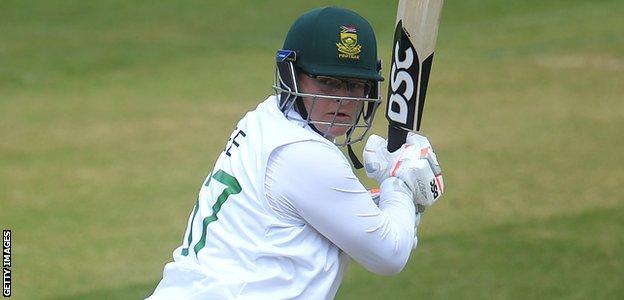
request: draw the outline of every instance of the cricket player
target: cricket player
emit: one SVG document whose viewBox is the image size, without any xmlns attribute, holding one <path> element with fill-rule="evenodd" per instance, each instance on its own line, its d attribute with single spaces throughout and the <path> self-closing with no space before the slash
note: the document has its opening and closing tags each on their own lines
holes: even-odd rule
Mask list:
<svg viewBox="0 0 624 300">
<path fill-rule="evenodd" d="M 173 261 L 165 266 L 162 279 L 149 299 L 330 299 L 335 296 L 350 258 L 372 272 L 384 275 L 397 274 L 403 269 L 416 242 L 415 235 L 420 216 L 414 204 L 431 205 L 443 194 L 442 177 L 436 175 L 437 161 L 427 138 L 412 134 L 402 148 L 390 154 L 386 149 L 386 140 L 378 136 L 370 136 L 363 153 L 367 174 L 380 184 L 379 196 L 374 198 L 355 176 L 349 161 L 338 147 L 362 140 L 370 127 L 381 100 L 379 96 L 380 69 L 374 32 L 370 24 L 355 12 L 343 8 L 326 7 L 307 12 L 295 21 L 287 34 L 283 47 L 277 54 L 275 92 L 239 121 L 210 173 L 204 181 L 189 218 L 181 246 L 173 251 Z"/>
</svg>

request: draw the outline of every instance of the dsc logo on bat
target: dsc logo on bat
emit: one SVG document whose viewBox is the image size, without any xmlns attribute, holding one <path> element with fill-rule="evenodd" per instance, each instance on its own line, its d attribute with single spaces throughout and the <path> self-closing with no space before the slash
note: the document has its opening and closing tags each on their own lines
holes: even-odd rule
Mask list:
<svg viewBox="0 0 624 300">
<path fill-rule="evenodd" d="M 415 80 L 412 75 L 418 76 L 418 65 L 414 64 L 415 58 L 415 51 L 406 36 L 402 36 L 395 44 L 393 48 L 393 63 L 391 68 L 390 91 L 387 113 L 387 117 L 391 120 L 399 123 L 404 127 L 412 127 L 413 117 L 410 118 L 410 114 L 413 115 L 413 112 L 410 113 L 410 108 L 409 101 L 413 98 L 415 90 Z M 402 50 L 401 44 L 406 47 Z M 412 104 L 412 111 L 415 107 Z M 400 33 L 403 35 L 406 33 Z"/>
<path fill-rule="evenodd" d="M 399 53 L 399 42 L 396 42 L 394 48 L 394 54 L 395 60 L 391 70 L 391 85 L 392 93 L 389 98 L 388 111 L 388 117 L 392 120 L 407 125 L 408 113 L 408 101 L 412 98 L 414 91 L 414 82 L 408 71 L 412 65 L 414 60 L 413 49 L 410 47 L 405 50 L 404 60 L 400 60 Z M 405 88 L 402 94 L 398 93 L 398 90 L 402 83 L 405 83 Z M 399 110 L 395 111 L 392 109 L 394 105 L 398 105 Z"/>
</svg>

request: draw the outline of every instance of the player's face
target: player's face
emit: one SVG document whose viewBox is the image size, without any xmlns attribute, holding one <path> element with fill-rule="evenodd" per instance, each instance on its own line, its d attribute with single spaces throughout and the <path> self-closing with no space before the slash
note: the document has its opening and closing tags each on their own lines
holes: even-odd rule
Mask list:
<svg viewBox="0 0 624 300">
<path fill-rule="evenodd" d="M 356 120 L 363 106 L 362 101 L 304 96 L 303 99 L 304 105 L 309 115 L 310 120 L 331 123 L 334 125 L 315 123 L 315 127 L 321 132 L 333 137 L 337 137 L 345 134 Z M 353 79 L 348 79 L 320 76 L 313 76 L 303 73 L 299 75 L 300 80 L 299 84 L 301 93 L 345 97 L 365 97 L 370 91 L 371 84 L 363 80 Z"/>
</svg>

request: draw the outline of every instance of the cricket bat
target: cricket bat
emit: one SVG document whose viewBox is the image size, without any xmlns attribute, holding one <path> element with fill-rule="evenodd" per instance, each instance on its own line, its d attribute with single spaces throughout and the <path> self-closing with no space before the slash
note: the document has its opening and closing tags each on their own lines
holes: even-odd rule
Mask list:
<svg viewBox="0 0 624 300">
<path fill-rule="evenodd" d="M 408 132 L 419 130 L 424 107 L 426 93 L 440 20 L 443 0 L 399 0 L 393 46 L 386 115 L 389 124 L 388 129 L 388 150 L 393 153 L 405 143 Z"/>
<path fill-rule="evenodd" d="M 409 131 L 419 131 L 423 112 L 427 87 L 432 64 L 443 2 L 443 0 L 399 0 L 393 44 L 393 50 L 391 64 L 390 81 L 388 87 L 388 99 L 386 117 L 389 123 L 388 130 L 388 143 L 387 148 L 389 152 L 394 152 L 405 143 Z M 425 206 L 418 205 L 417 212 L 424 212 Z"/>
</svg>

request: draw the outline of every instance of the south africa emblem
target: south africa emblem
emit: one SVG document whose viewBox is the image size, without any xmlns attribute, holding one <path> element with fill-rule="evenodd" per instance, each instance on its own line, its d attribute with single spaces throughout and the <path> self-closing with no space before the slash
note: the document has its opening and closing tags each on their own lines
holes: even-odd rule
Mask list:
<svg viewBox="0 0 624 300">
<path fill-rule="evenodd" d="M 336 43 L 339 58 L 359 59 L 359 55 L 361 51 L 362 45 L 358 45 L 358 41 L 357 30 L 355 26 L 349 25 L 345 25 L 340 27 L 340 43 Z"/>
</svg>

